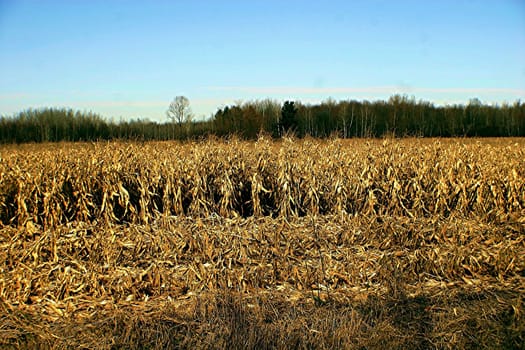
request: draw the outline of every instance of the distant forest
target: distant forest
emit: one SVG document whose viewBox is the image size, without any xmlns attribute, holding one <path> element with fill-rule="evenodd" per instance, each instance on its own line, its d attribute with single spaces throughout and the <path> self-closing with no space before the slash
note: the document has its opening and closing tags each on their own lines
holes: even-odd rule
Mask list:
<svg viewBox="0 0 525 350">
<path fill-rule="evenodd" d="M 321 138 L 336 135 L 343 138 L 360 137 L 406 136 L 425 137 L 488 137 L 525 136 L 525 105 L 520 101 L 495 106 L 483 104 L 476 98 L 465 105 L 436 106 L 429 102 L 416 100 L 406 96 L 394 95 L 387 101 L 361 101 L 351 100 L 335 101 L 330 99 L 319 104 L 304 104 L 298 101 L 287 101 L 282 104 L 269 99 L 249 102 L 219 108 L 213 116 L 204 121 L 194 121 L 190 118 L 169 118 L 163 123 L 140 119 L 116 122 L 106 120 L 98 114 L 61 108 L 28 109 L 11 116 L 0 116 L 0 143 L 112 140 L 117 139 L 153 140 L 191 139 L 214 135 L 220 137 L 234 135 L 248 139 L 255 139 L 261 132 L 277 137 L 291 133 L 299 137 L 308 135 Z"/>
</svg>

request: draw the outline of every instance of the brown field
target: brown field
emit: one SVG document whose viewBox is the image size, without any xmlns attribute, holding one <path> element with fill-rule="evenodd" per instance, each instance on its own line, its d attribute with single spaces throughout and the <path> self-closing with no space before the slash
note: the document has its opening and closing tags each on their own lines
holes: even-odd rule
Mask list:
<svg viewBox="0 0 525 350">
<path fill-rule="evenodd" d="M 166 142 L 144 143 L 121 142 L 4 146 L 0 147 L 0 348 L 113 349 L 201 348 L 308 349 L 417 349 L 524 348 L 525 335 L 525 139 L 498 139 L 272 140 L 262 138 L 255 142 L 215 140 L 187 143 Z"/>
</svg>

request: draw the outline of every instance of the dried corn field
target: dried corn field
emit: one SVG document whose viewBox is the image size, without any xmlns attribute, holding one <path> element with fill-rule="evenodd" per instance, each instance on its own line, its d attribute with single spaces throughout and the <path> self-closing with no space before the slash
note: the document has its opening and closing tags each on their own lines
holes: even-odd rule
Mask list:
<svg viewBox="0 0 525 350">
<path fill-rule="evenodd" d="M 212 140 L 190 143 L 106 143 L 3 146 L 0 150 L 0 274 L 0 346 L 10 348 L 306 348 L 356 348 L 519 348 L 525 341 L 524 293 L 525 283 L 525 140 L 521 139 L 284 140 L 278 142 L 263 138 L 255 142 Z"/>
</svg>

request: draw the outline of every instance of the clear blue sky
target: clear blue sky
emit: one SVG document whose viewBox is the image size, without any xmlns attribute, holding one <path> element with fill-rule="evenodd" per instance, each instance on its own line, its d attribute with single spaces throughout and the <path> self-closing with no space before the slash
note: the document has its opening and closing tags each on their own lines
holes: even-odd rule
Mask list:
<svg viewBox="0 0 525 350">
<path fill-rule="evenodd" d="M 230 1 L 177 0 L 173 1 L 19 1 L 0 0 L 0 115 L 10 115 L 28 107 L 61 106 L 93 111 L 114 119 L 142 117 L 163 122 L 170 101 L 177 95 L 188 96 L 195 114 L 208 116 L 221 106 L 239 101 L 269 98 L 278 100 L 297 99 L 307 102 L 317 102 L 331 97 L 335 99 L 386 99 L 396 92 L 438 103 L 464 103 L 476 96 L 486 103 L 525 100 L 525 0 L 513 0 L 323 1 L 248 0 Z"/>
</svg>

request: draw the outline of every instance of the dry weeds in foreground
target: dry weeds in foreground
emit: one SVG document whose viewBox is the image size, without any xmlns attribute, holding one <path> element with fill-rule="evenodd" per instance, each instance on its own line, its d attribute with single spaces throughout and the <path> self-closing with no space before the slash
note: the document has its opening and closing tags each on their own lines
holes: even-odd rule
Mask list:
<svg viewBox="0 0 525 350">
<path fill-rule="evenodd" d="M 175 143 L 62 145 L 9 147 L 3 149 L 0 176 L 1 218 L 0 341 L 3 347 L 26 348 L 237 348 L 518 348 L 524 344 L 525 213 L 524 146 L 523 140 L 457 140 L 285 141 L 279 144 L 261 138 L 258 143 L 213 141 L 180 145 Z"/>
</svg>

